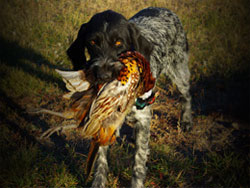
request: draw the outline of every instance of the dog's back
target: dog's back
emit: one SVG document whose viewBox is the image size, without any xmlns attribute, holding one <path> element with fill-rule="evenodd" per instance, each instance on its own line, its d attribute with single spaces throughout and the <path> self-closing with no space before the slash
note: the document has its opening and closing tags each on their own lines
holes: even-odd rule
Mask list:
<svg viewBox="0 0 250 188">
<path fill-rule="evenodd" d="M 130 22 L 133 22 L 139 29 L 141 33 L 153 46 L 153 50 L 150 56 L 150 62 L 151 70 L 157 79 L 162 72 L 169 77 L 172 82 L 176 84 L 181 94 L 182 99 L 182 105 L 181 126 L 183 130 L 190 129 L 192 124 L 191 105 L 191 97 L 189 92 L 190 86 L 189 79 L 190 81 L 190 72 L 188 66 L 188 44 L 186 36 L 181 23 L 177 15 L 169 10 L 164 8 L 159 8 L 151 7 L 142 10 L 130 19 Z"/>
<path fill-rule="evenodd" d="M 135 15 L 131 19 L 130 17 L 130 22 L 134 22 L 139 29 L 141 33 L 154 47 L 153 51 L 150 58 L 151 66 L 155 75 L 154 76 L 158 77 L 162 70 L 171 66 L 170 64 L 175 63 L 176 60 L 167 57 L 170 57 L 173 50 L 177 50 L 173 48 L 179 48 L 177 49 L 183 56 L 187 55 L 188 50 L 188 46 L 185 34 L 181 23 L 176 14 L 165 8 L 150 7 L 142 10 Z"/>
</svg>

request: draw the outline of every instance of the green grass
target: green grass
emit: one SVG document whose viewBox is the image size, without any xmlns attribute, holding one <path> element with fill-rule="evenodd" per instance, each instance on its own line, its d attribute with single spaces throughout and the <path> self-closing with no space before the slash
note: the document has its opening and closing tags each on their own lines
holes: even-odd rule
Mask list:
<svg viewBox="0 0 250 188">
<path fill-rule="evenodd" d="M 14 1 L 1 1 L 0 24 L 0 153 L 0 187 L 75 187 L 84 186 L 85 177 L 84 172 L 87 150 L 87 144 L 72 133 L 68 133 L 62 136 L 53 136 L 51 140 L 54 146 L 36 141 L 37 137 L 47 128 L 63 123 L 60 118 L 43 115 L 32 115 L 25 113 L 26 109 L 40 106 L 58 111 L 62 111 L 68 104 L 61 97 L 65 89 L 60 77 L 53 69 L 58 68 L 73 68 L 66 55 L 66 50 L 74 40 L 81 24 L 88 21 L 93 14 L 107 9 L 112 9 L 121 13 L 128 18 L 143 8 L 150 6 L 166 7 L 175 12 L 180 18 L 187 33 L 190 49 L 191 88 L 193 99 L 194 129 L 189 133 L 180 132 L 178 125 L 180 110 L 178 92 L 175 85 L 169 84 L 169 80 L 162 76 L 156 86 L 161 93 L 153 107 L 153 119 L 151 125 L 151 138 L 147 177 L 145 183 L 146 187 L 249 187 L 249 90 L 250 55 L 249 50 L 250 38 L 249 34 L 250 26 L 250 17 L 247 0 L 210 0 L 204 1 L 190 0 L 186 1 L 174 0 L 141 1 L 137 0 L 105 1 L 97 0 L 94 4 L 91 0 L 81 1 L 62 1 L 43 0 L 35 1 L 18 0 Z M 129 139 L 124 139 L 118 144 L 112 145 L 109 153 L 110 165 L 110 171 L 108 175 L 108 187 L 126 187 L 130 185 L 134 146 Z M 85 186 L 91 186 L 90 182 Z"/>
<path fill-rule="evenodd" d="M 246 176 L 246 175 L 249 171 L 249 167 L 246 167 L 241 169 L 238 167 L 246 165 L 241 159 L 241 156 L 237 155 L 238 154 L 228 153 L 226 152 L 221 155 L 219 155 L 215 153 L 209 153 L 204 160 L 202 166 L 203 164 L 202 169 L 204 170 L 203 175 L 210 181 L 207 181 L 208 186 L 215 187 L 219 186 L 220 187 L 239 187 L 243 185 L 248 185 L 249 181 Z M 236 181 L 240 179 L 242 181 Z"/>
<path fill-rule="evenodd" d="M 12 141 L 4 144 L 7 148 L 1 148 L 1 152 L 5 153 L 1 157 L 1 168 L 0 172 L 1 178 L 1 187 L 36 187 L 40 186 L 49 187 L 75 187 L 77 182 L 76 177 L 69 172 L 68 167 L 63 161 L 59 163 L 54 156 L 42 153 L 40 148 L 36 145 L 29 144 L 24 140 L 17 140 L 22 144 L 16 145 L 13 143 L 9 145 Z"/>
</svg>

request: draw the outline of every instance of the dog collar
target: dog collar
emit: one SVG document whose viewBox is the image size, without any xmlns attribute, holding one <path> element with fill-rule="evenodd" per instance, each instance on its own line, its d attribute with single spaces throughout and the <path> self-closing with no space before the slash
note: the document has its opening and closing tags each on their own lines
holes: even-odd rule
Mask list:
<svg viewBox="0 0 250 188">
<path fill-rule="evenodd" d="M 154 103 L 157 96 L 156 95 L 153 91 L 152 94 L 147 98 L 146 99 L 138 98 L 137 99 L 135 103 L 136 108 L 139 110 L 145 109 L 143 108 Z"/>
</svg>

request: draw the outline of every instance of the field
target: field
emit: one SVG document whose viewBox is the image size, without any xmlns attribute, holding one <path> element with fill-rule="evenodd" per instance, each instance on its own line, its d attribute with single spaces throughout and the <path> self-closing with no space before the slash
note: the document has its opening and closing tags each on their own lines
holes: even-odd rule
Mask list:
<svg viewBox="0 0 250 188">
<path fill-rule="evenodd" d="M 194 125 L 192 131 L 184 133 L 179 130 L 180 107 L 179 103 L 180 99 L 176 86 L 170 83 L 168 78 L 160 77 L 156 88 L 160 94 L 152 108 L 153 118 L 151 129 L 150 156 L 147 164 L 148 170 L 145 186 L 150 187 L 249 187 L 250 171 L 249 137 L 250 97 L 250 50 L 250 10 L 247 0 L 166 0 L 150 0 L 146 1 L 132 0 L 86 0 L 82 1 L 25 0 L 8 1 L 0 0 L 0 127 L 0 187 L 77 187 L 90 186 L 91 182 L 84 184 L 84 170 L 88 145 L 88 141 L 82 140 L 72 132 L 61 135 L 53 135 L 50 141 L 40 143 L 37 139 L 41 133 L 50 127 L 65 123 L 62 119 L 48 115 L 32 115 L 25 112 L 28 108 L 41 107 L 61 111 L 69 104 L 60 97 L 66 90 L 61 79 L 54 69 L 70 69 L 72 66 L 66 55 L 66 51 L 75 38 L 82 23 L 87 22 L 93 14 L 108 9 L 122 13 L 127 19 L 143 8 L 150 6 L 165 7 L 175 12 L 179 17 L 187 33 L 190 49 L 191 88 Z M 132 171 L 133 152 L 135 147 L 131 134 L 132 130 L 128 127 L 124 126 L 121 133 L 121 137 L 118 142 L 110 147 L 109 160 L 110 169 L 107 187 L 129 187 Z"/>
</svg>

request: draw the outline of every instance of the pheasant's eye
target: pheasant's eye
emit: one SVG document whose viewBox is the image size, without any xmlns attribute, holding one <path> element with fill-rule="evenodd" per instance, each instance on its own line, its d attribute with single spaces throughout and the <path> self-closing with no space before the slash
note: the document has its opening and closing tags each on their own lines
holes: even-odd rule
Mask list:
<svg viewBox="0 0 250 188">
<path fill-rule="evenodd" d="M 115 42 L 115 46 L 118 47 L 120 47 L 122 45 L 122 41 L 118 40 Z"/>
</svg>

